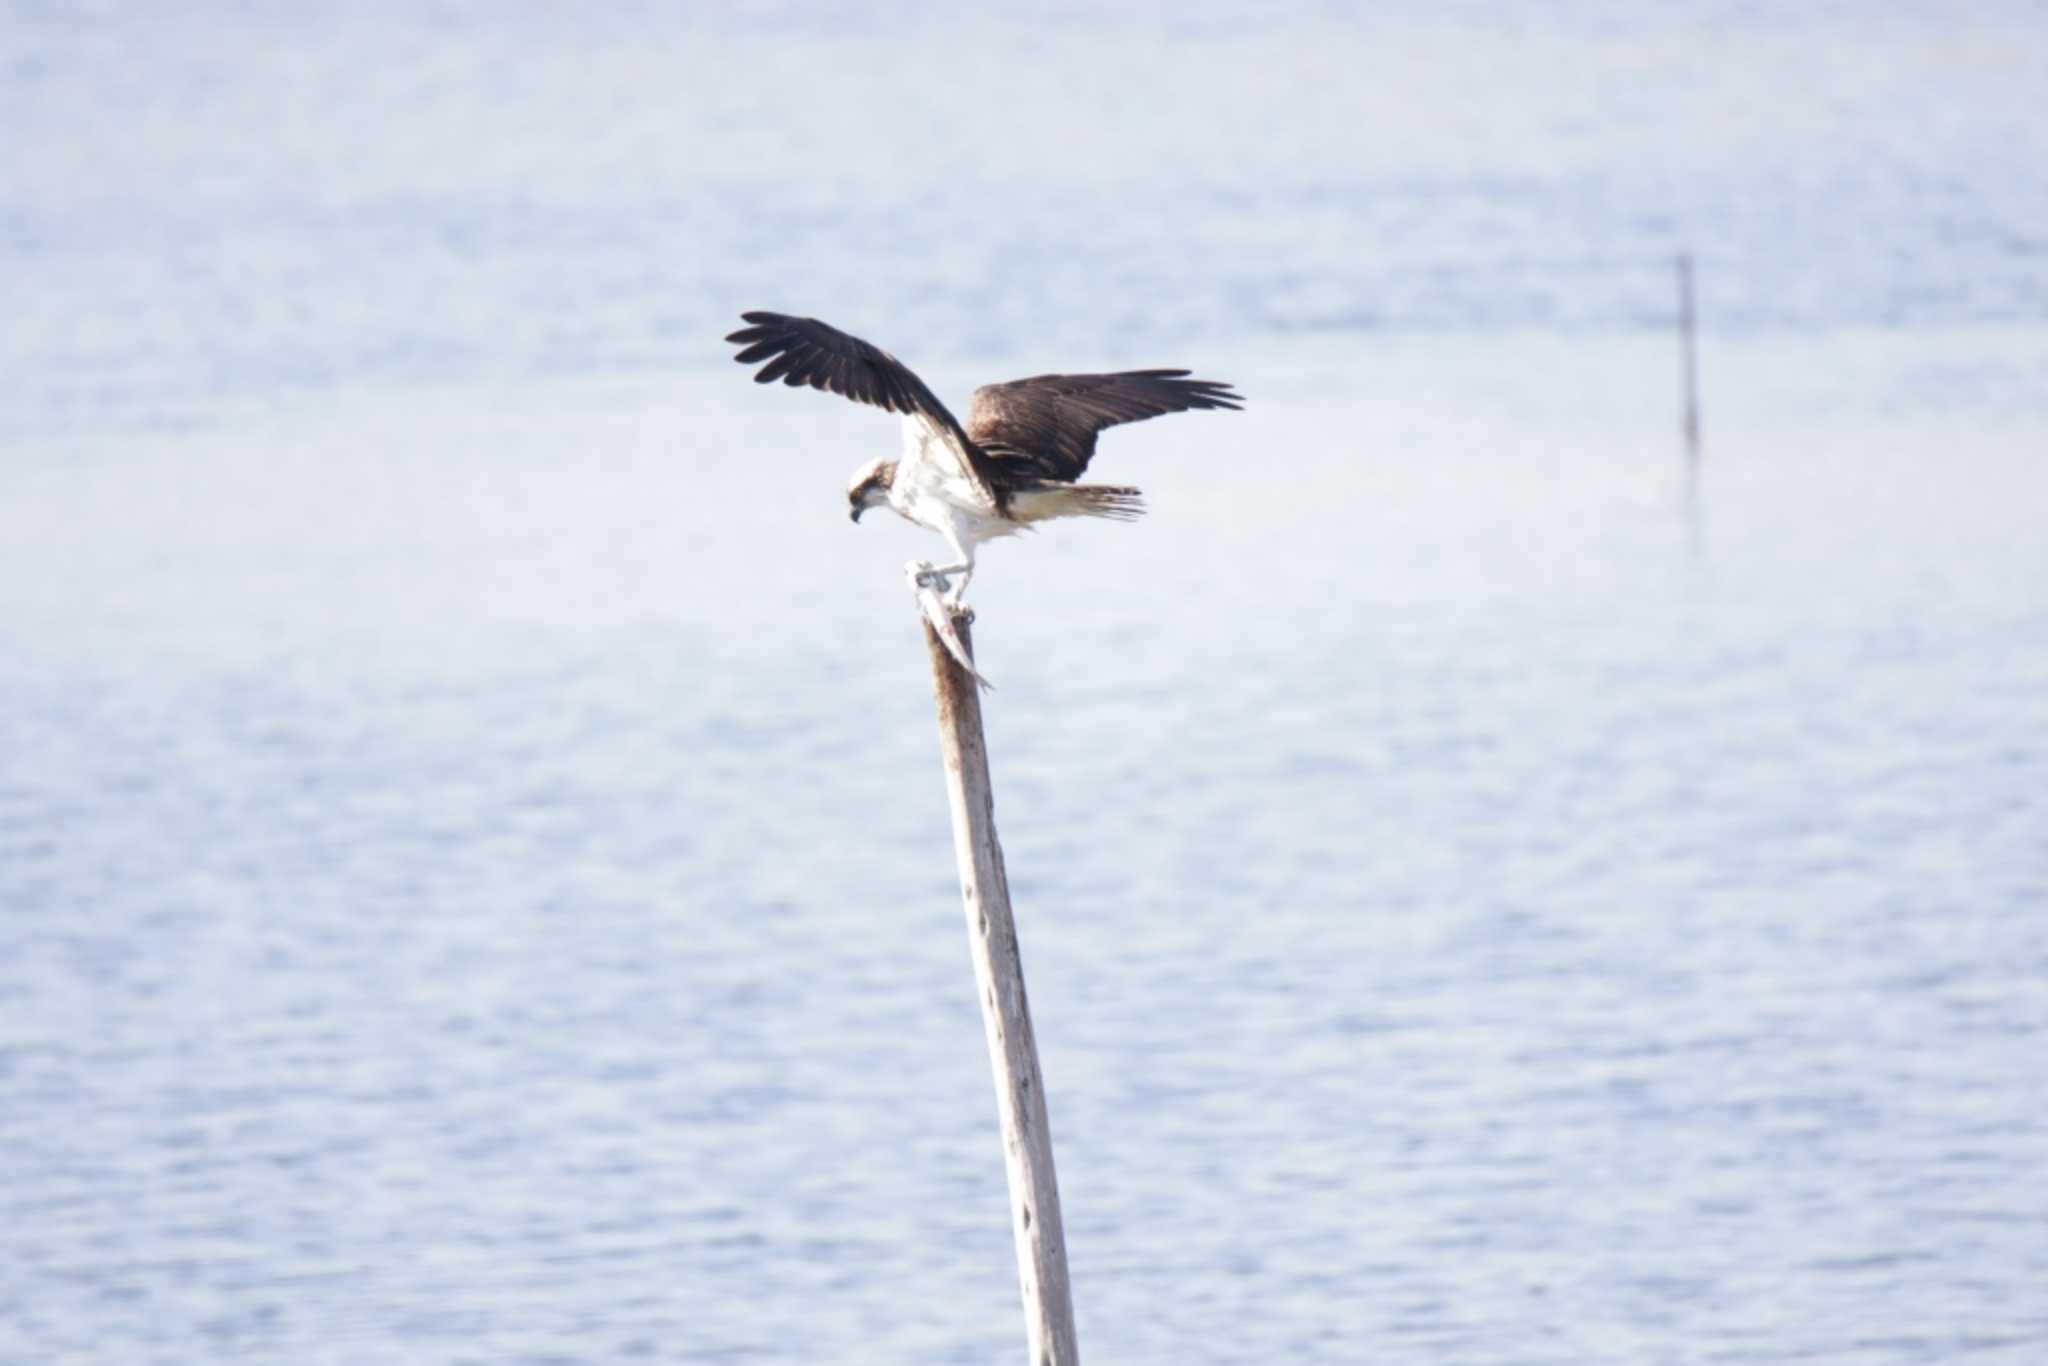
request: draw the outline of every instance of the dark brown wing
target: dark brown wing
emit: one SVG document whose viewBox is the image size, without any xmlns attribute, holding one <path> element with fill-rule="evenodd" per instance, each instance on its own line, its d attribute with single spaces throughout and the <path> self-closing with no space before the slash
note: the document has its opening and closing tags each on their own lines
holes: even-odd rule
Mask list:
<svg viewBox="0 0 2048 1366">
<path fill-rule="evenodd" d="M 923 421 L 959 459 L 964 473 L 981 485 L 983 493 L 999 506 L 1002 500 L 993 482 L 994 470 L 958 421 L 916 374 L 889 353 L 818 320 L 764 311 L 749 311 L 740 316 L 751 326 L 729 334 L 726 340 L 741 347 L 734 360 L 747 366 L 766 361 L 754 377 L 759 384 L 779 380 L 791 387 L 807 385 Z"/>
<path fill-rule="evenodd" d="M 1072 482 L 1085 471 L 1096 445 L 1097 433 L 1108 427 L 1180 411 L 1240 408 L 1243 400 L 1227 383 L 1190 379 L 1185 369 L 1159 369 L 1103 374 L 1045 375 L 981 387 L 972 397 L 967 432 L 1012 483 L 1018 477 Z"/>
</svg>

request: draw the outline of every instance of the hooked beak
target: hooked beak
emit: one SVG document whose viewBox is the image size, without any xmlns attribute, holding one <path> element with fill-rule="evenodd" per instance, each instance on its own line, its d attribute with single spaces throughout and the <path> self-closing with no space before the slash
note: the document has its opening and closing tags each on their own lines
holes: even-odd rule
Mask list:
<svg viewBox="0 0 2048 1366">
<path fill-rule="evenodd" d="M 860 519 L 864 508 L 856 504 L 850 511 L 850 520 L 856 524 Z"/>
</svg>

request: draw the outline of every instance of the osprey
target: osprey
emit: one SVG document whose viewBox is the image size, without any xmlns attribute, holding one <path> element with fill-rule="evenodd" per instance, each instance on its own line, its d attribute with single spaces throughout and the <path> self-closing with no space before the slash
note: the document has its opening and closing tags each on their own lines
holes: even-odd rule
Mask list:
<svg viewBox="0 0 2048 1366">
<path fill-rule="evenodd" d="M 917 584 L 947 590 L 946 605 L 957 610 L 973 572 L 976 546 L 1054 518 L 1082 516 L 1131 521 L 1144 511 L 1139 489 L 1078 483 L 1092 456 L 1100 430 L 1181 410 L 1238 409 L 1243 399 L 1226 383 L 1190 379 L 1185 369 L 1155 369 L 1102 374 L 1049 374 L 981 387 L 974 392 L 964 426 L 895 356 L 817 320 L 755 310 L 741 315 L 750 326 L 726 337 L 741 348 L 735 360 L 748 365 L 766 362 L 753 378 L 825 390 L 903 415 L 904 445 L 898 459 L 876 458 L 854 472 L 847 491 L 851 518 L 857 522 L 865 509 L 885 505 L 907 520 L 944 536 L 956 560 L 941 566 L 918 561 L 909 567 Z"/>
</svg>

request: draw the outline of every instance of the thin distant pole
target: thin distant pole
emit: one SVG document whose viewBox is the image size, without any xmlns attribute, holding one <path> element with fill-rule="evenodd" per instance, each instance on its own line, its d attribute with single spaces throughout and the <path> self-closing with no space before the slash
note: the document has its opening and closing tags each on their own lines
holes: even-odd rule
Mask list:
<svg viewBox="0 0 2048 1366">
<path fill-rule="evenodd" d="M 1679 253 L 1676 259 L 1679 314 L 1679 327 L 1682 357 L 1682 431 L 1688 476 L 1696 478 L 1700 461 L 1700 429 L 1696 345 L 1696 320 L 1692 254 L 1687 251 Z"/>
<path fill-rule="evenodd" d="M 924 628 L 932 667 L 951 819 L 977 989 L 995 1081 L 1031 1366 L 1077 1366 L 1078 1356 L 1062 1220 L 1044 1092 L 1002 856 L 993 820 L 993 801 L 977 679 L 954 658 L 928 619 Z M 968 617 L 953 618 L 966 657 L 973 658 Z"/>
</svg>

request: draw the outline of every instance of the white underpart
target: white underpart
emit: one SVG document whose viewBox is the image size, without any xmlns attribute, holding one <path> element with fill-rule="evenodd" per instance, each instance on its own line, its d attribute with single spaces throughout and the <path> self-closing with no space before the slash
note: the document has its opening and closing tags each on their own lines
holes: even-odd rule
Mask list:
<svg viewBox="0 0 2048 1366">
<path fill-rule="evenodd" d="M 941 576 L 961 575 L 948 597 L 957 606 L 973 573 L 975 547 L 984 541 L 1016 532 L 1021 526 L 1000 514 L 973 476 L 963 453 L 943 428 L 918 414 L 904 417 L 904 446 L 889 491 L 889 504 L 901 517 L 944 536 L 955 557 L 955 563 L 931 567 L 930 573 Z"/>
</svg>

